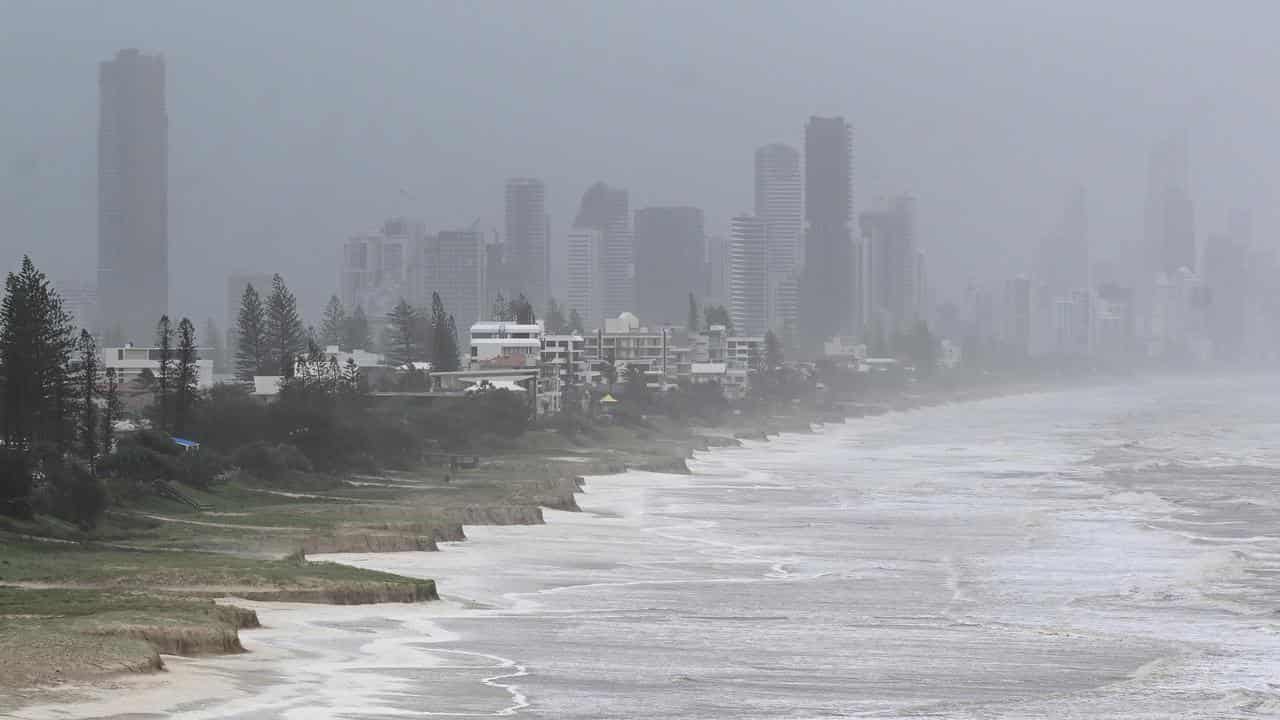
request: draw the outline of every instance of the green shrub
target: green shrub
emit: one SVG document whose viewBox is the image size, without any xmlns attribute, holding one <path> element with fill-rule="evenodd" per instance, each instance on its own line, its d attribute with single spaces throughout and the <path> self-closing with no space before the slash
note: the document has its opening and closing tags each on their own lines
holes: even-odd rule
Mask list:
<svg viewBox="0 0 1280 720">
<path fill-rule="evenodd" d="M 128 438 L 127 442 L 140 446 L 161 455 L 172 456 L 178 456 L 183 452 L 183 448 L 175 443 L 169 434 L 151 429 L 145 429 L 135 433 Z"/>
<path fill-rule="evenodd" d="M 37 508 L 41 511 L 75 524 L 83 530 L 93 529 L 102 515 L 110 504 L 110 497 L 105 482 L 93 475 L 87 467 L 81 464 L 55 461 L 47 461 L 42 464 L 40 481 L 35 495 Z"/>
<path fill-rule="evenodd" d="M 0 448 L 0 515 L 23 518 L 30 517 L 32 510 L 31 504 L 32 482 L 32 460 L 24 451 L 11 448 Z"/>
<path fill-rule="evenodd" d="M 108 477 L 115 492 L 122 497 L 136 498 L 149 492 L 154 481 L 160 479 L 168 481 L 181 480 L 184 474 L 179 463 L 179 458 L 166 452 L 159 452 L 139 441 L 135 435 L 121 441 L 115 451 L 99 460 L 98 471 Z"/>
<path fill-rule="evenodd" d="M 227 458 L 213 450 L 202 447 L 198 449 L 189 450 L 179 457 L 177 464 L 182 482 L 197 488 L 207 489 L 229 468 L 230 464 Z"/>
<path fill-rule="evenodd" d="M 258 479 L 267 482 L 280 482 L 291 472 L 311 472 L 313 467 L 310 461 L 297 447 L 287 444 L 273 445 L 262 440 L 241 447 L 236 451 L 233 461 L 236 466 Z"/>
</svg>

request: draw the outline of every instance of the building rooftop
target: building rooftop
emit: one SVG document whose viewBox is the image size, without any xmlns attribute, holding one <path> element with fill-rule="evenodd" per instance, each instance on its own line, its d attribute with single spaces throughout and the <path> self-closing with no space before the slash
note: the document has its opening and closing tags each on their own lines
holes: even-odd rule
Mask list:
<svg viewBox="0 0 1280 720">
<path fill-rule="evenodd" d="M 534 332 L 541 333 L 543 329 L 542 323 L 526 324 L 522 324 L 513 322 L 497 321 L 479 321 L 471 325 L 471 333 L 482 332 L 492 333 L 496 332 L 515 333 L 527 333 Z"/>
</svg>

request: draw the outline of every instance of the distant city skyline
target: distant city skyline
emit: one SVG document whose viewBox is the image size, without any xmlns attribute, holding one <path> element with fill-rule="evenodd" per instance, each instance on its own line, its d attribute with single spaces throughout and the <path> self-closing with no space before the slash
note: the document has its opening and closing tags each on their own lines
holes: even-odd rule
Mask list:
<svg viewBox="0 0 1280 720">
<path fill-rule="evenodd" d="M 580 260 L 585 235 L 594 229 L 590 301 L 594 321 L 634 311 L 646 322 L 675 324 L 690 290 L 701 303 L 721 299 L 754 325 L 803 339 L 799 346 L 810 353 L 825 336 L 862 336 L 871 320 L 900 332 L 933 314 L 934 284 L 953 287 L 962 276 L 951 263 L 927 262 L 926 246 L 954 254 L 954 238 L 919 232 L 916 209 L 856 214 L 853 137 L 859 116 L 812 115 L 803 128 L 804 156 L 785 142 L 754 143 L 753 213 L 708 225 L 696 197 L 692 203 L 650 204 L 631 215 L 631 192 L 597 182 L 589 188 L 568 232 L 555 233 L 548 208 L 549 185 L 535 173 L 512 176 L 504 184 L 502 233 L 482 216 L 471 223 L 465 249 L 442 253 L 440 238 L 456 239 L 461 230 L 425 230 L 428 223 L 412 212 L 386 222 L 380 237 L 365 235 L 364 286 L 357 294 L 348 287 L 356 268 L 346 253 L 338 289 L 345 301 L 365 307 L 376 322 L 400 296 L 421 307 L 437 287 L 446 287 L 467 316 L 484 316 L 496 285 L 510 297 L 525 295 L 540 313 L 554 294 L 583 296 L 582 263 L 573 279 L 566 251 L 573 242 Z M 1093 212 L 1081 183 L 1074 183 L 1058 220 L 1049 219 L 1038 248 L 1007 272 L 1029 269 L 1033 293 L 1050 309 L 1060 349 L 1075 345 L 1120 304 L 1129 304 L 1138 334 L 1148 338 L 1205 337 L 1210 321 L 1229 324 L 1220 309 L 1199 320 L 1185 305 L 1209 306 L 1215 288 L 1238 308 L 1244 300 L 1218 285 L 1234 282 L 1257 288 L 1262 280 L 1245 272 L 1257 237 L 1239 229 L 1237 208 L 1200 238 L 1188 130 L 1170 132 L 1149 146 L 1141 239 L 1133 242 L 1134 264 L 1123 268 L 1124 244 L 1092 242 Z M 93 304 L 77 300 L 79 321 L 133 340 L 151 336 L 157 317 L 169 308 L 168 155 L 165 61 L 162 55 L 126 49 L 99 65 L 99 195 L 97 322 L 88 319 Z M 764 289 L 743 293 L 749 247 L 746 217 L 764 223 Z M 415 188 L 399 188 L 399 205 L 421 203 Z M 721 252 L 708 238 L 728 229 L 729 237 Z M 1135 295 L 1122 301 L 1113 286 L 1134 285 Z M 1110 285 L 1095 299 L 1095 272 Z M 470 276 L 452 284 L 455 269 Z M 65 288 L 79 285 L 55 274 Z M 763 307 L 764 320 L 756 322 L 755 307 Z M 305 304 L 307 318 L 319 313 Z"/>
<path fill-rule="evenodd" d="M 598 4 L 587 14 L 560 8 L 473 6 L 465 12 L 446 3 L 394 3 L 395 12 L 351 13 L 337 6 L 280 3 L 256 8 L 251 31 L 241 3 L 181 6 L 146 1 L 99 6 L 19 1 L 8 6 L 6 43 L 0 43 L 0 82 L 18 99 L 0 122 L 0 213 L 9 229 L 0 244 L 11 268 L 28 249 L 53 277 L 73 285 L 92 282 L 95 272 L 95 64 L 130 45 L 165 55 L 171 128 L 169 212 L 173 285 L 184 289 L 184 315 L 220 315 L 222 282 L 248 258 L 288 277 L 306 311 L 316 314 L 329 294 L 340 247 L 325 243 L 323 259 L 297 249 L 320 238 L 355 233 L 381 218 L 407 214 L 435 228 L 465 227 L 478 217 L 485 232 L 504 228 L 501 185 L 505 177 L 534 176 L 546 181 L 554 234 L 559 240 L 586 184 L 600 176 L 631 189 L 634 206 L 690 204 L 703 207 L 709 232 L 727 233 L 730 217 L 750 207 L 749 151 L 767 141 L 801 145 L 801 119 L 812 114 L 849 116 L 860 137 L 858 188 L 864 198 L 912 192 L 921 200 L 920 226 L 941 298 L 957 301 L 969 280 L 991 283 L 1028 268 L 1036 246 L 1061 208 L 1063 191 L 1076 183 L 1089 187 L 1091 231 L 1100 261 L 1125 261 L 1142 241 L 1145 157 L 1153 139 L 1186 129 L 1191 140 L 1199 244 L 1235 208 L 1255 209 L 1255 243 L 1273 247 L 1280 204 L 1270 201 L 1280 156 L 1266 120 L 1276 115 L 1258 77 L 1278 54 L 1273 46 L 1239 34 L 1239 23 L 1176 5 L 1159 10 L 1166 33 L 1127 33 L 1149 19 L 1150 7 L 1112 8 L 1105 23 L 1083 6 L 1036 8 L 977 2 L 964 14 L 934 5 L 767 4 L 707 1 L 676 25 L 627 3 Z M 783 58 L 763 56 L 751 38 L 799 50 Z M 1197 37 L 1197 61 L 1190 63 L 1180 32 Z M 607 42 L 619 65 L 598 62 L 600 42 Z M 909 43 L 882 28 L 915 28 Z M 291 33 L 304 7 L 310 32 Z M 420 67 L 452 67 L 450 73 L 417 72 Z"/>
</svg>

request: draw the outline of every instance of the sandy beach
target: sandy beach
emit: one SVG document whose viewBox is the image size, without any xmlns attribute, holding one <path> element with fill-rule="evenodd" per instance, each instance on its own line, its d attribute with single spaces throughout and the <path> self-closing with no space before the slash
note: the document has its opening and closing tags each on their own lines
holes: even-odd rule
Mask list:
<svg viewBox="0 0 1280 720">
<path fill-rule="evenodd" d="M 334 718 L 362 708 L 361 696 L 377 697 L 413 682 L 420 694 L 424 681 L 435 689 L 427 694 L 445 698 L 452 714 L 473 694 L 480 705 L 509 704 L 481 714 L 510 714 L 527 705 L 518 683 L 525 669 L 509 658 L 436 647 L 459 638 L 439 625 L 441 620 L 482 617 L 492 612 L 531 612 L 539 607 L 538 595 L 560 586 L 549 568 L 573 565 L 606 551 L 609 542 L 628 542 L 639 530 L 646 493 L 656 488 L 687 486 L 688 476 L 635 472 L 592 478 L 580 499 L 584 512 L 545 511 L 546 525 L 467 527 L 468 541 L 441 544 L 437 552 L 317 555 L 311 559 L 337 562 L 448 582 L 440 602 L 346 606 L 248 601 L 232 597 L 223 601 L 256 611 L 264 627 L 241 632 L 245 655 L 190 658 L 164 655 L 166 671 L 152 675 L 120 676 L 89 684 L 72 684 L 40 692 L 50 701 L 20 709 L 9 715 L 17 720 L 54 720 L 133 716 L 140 711 L 193 720 L 254 714 L 263 717 L 315 717 L 302 711 L 293 716 L 286 710 L 303 699 L 326 705 Z M 376 666 L 378 674 L 364 672 Z"/>
</svg>

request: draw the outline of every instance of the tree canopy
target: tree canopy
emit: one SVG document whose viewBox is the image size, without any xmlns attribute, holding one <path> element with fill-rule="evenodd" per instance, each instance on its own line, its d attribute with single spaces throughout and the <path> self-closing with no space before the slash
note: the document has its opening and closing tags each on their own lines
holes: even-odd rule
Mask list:
<svg viewBox="0 0 1280 720">
<path fill-rule="evenodd" d="M 318 333 L 320 345 L 329 346 L 336 345 L 341 347 L 345 345 L 348 318 L 344 307 L 336 295 L 332 294 L 323 311 L 321 323 Z M 347 347 L 348 350 L 353 348 Z"/>
<path fill-rule="evenodd" d="M 563 334 L 568 328 L 568 324 L 560 306 L 554 298 L 549 298 L 548 305 L 544 317 L 544 327 L 547 333 L 554 334 Z"/>
<path fill-rule="evenodd" d="M 36 269 L 29 257 L 24 256 L 20 272 L 7 275 L 3 302 L 0 306 L 0 363 L 3 367 L 3 407 L 2 420 L 6 447 L 26 449 L 39 442 L 52 442 L 66 448 L 70 439 L 67 427 L 69 400 L 64 388 L 73 344 L 71 320 L 63 308 L 61 299 L 44 274 Z"/>
<path fill-rule="evenodd" d="M 424 359 L 423 340 L 420 336 L 419 313 L 402 297 L 386 317 L 387 323 L 385 342 L 385 355 L 387 364 L 396 367 L 401 367 Z"/>
<path fill-rule="evenodd" d="M 244 381 L 252 381 L 253 376 L 263 374 L 268 356 L 265 332 L 265 311 L 258 291 L 251 285 L 247 285 L 242 295 L 236 330 L 236 353 L 235 366 L 237 379 Z"/>
<path fill-rule="evenodd" d="M 345 322 L 344 327 L 343 340 L 340 345 L 350 351 L 359 350 L 373 350 L 373 340 L 368 318 L 362 306 L 357 305 Z"/>
<path fill-rule="evenodd" d="M 727 335 L 734 335 L 735 329 L 730 315 L 727 309 L 722 305 L 709 305 L 703 308 L 704 324 L 708 331 L 712 325 L 721 325 L 725 327 Z"/>
<path fill-rule="evenodd" d="M 287 377 L 292 376 L 294 364 L 297 357 L 306 347 L 305 329 L 297 310 L 296 298 L 286 285 L 281 275 L 275 274 L 272 279 L 272 290 L 266 304 L 264 338 L 267 349 L 267 360 L 274 373 Z"/>
<path fill-rule="evenodd" d="M 431 355 L 434 368 L 441 371 L 453 371 L 458 370 L 460 365 L 457 333 L 452 315 L 448 314 L 438 293 L 433 291 L 432 298 L 431 319 L 432 351 Z"/>
</svg>

